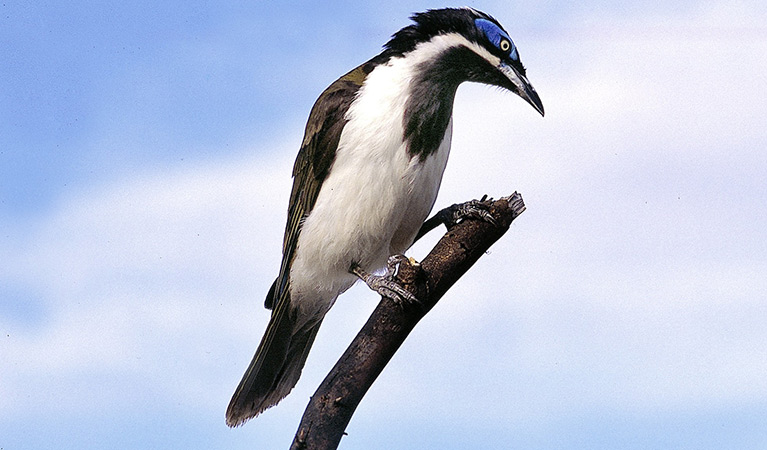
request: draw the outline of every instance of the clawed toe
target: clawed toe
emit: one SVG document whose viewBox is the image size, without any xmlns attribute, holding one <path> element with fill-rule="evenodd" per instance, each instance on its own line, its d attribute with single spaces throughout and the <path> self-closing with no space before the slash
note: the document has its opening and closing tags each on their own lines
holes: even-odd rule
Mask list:
<svg viewBox="0 0 767 450">
<path fill-rule="evenodd" d="M 485 197 L 481 200 L 473 200 L 459 204 L 455 204 L 445 209 L 445 214 L 444 221 L 448 228 L 465 220 L 470 218 L 482 220 L 497 226 L 497 222 L 496 220 L 489 211 L 488 205 L 484 203 Z"/>
<path fill-rule="evenodd" d="M 407 259 L 404 255 L 394 255 L 389 257 L 387 264 L 387 271 L 385 275 L 374 275 L 367 272 L 355 264 L 351 267 L 350 272 L 362 280 L 373 290 L 381 295 L 391 299 L 396 303 L 403 305 L 406 303 L 420 303 L 418 299 L 411 293 L 403 288 L 395 279 L 400 265 L 403 261 Z"/>
</svg>

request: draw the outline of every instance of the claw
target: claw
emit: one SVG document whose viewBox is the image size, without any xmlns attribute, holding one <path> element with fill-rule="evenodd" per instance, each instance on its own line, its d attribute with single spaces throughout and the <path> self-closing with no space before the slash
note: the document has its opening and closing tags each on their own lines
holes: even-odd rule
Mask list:
<svg viewBox="0 0 767 450">
<path fill-rule="evenodd" d="M 373 290 L 381 295 L 391 299 L 399 305 L 419 303 L 419 301 L 413 294 L 406 290 L 394 279 L 397 273 L 400 264 L 406 257 L 403 255 L 394 255 L 389 257 L 387 264 L 387 271 L 385 275 L 374 275 L 367 272 L 356 264 L 352 265 L 350 272 L 362 280 Z"/>
<path fill-rule="evenodd" d="M 483 220 L 493 225 L 497 225 L 497 221 L 490 213 L 486 204 L 482 203 L 485 199 L 483 196 L 483 200 L 472 200 L 464 203 L 452 205 L 451 207 L 447 208 L 448 217 L 445 218 L 447 223 L 452 226 L 468 218 Z"/>
</svg>

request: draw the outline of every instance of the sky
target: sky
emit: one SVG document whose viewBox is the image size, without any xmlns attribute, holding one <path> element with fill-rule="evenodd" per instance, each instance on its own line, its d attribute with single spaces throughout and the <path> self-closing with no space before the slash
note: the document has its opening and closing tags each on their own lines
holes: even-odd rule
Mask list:
<svg viewBox="0 0 767 450">
<path fill-rule="evenodd" d="M 341 449 L 509 449 L 767 449 L 767 208 L 767 126 L 767 7 L 761 0 L 670 2 L 469 2 L 496 17 L 512 36 L 547 111 L 544 119 L 512 93 L 468 83 L 459 89 L 455 106 L 453 147 L 436 208 L 487 195 L 498 197 L 520 191 L 528 209 L 418 326 L 361 402 L 341 443 Z M 378 296 L 359 284 L 340 297 L 323 324 L 299 384 L 283 402 L 238 429 L 226 428 L 224 410 L 269 321 L 262 301 L 278 269 L 292 165 L 309 111 L 318 94 L 340 75 L 376 54 L 391 34 L 408 23 L 411 12 L 449 5 L 430 2 L 239 3 L 194 1 L 179 2 L 3 2 L 0 9 L 0 319 L 0 449 L 64 448 L 277 449 L 289 446 L 309 397 L 376 306 Z M 440 235 L 435 232 L 408 253 L 420 260 Z"/>
</svg>

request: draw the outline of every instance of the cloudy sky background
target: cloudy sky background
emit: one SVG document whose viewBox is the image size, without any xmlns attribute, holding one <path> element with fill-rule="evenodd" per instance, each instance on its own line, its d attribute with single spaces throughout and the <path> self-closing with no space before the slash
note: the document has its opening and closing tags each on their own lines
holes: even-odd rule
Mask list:
<svg viewBox="0 0 767 450">
<path fill-rule="evenodd" d="M 767 449 L 767 155 L 767 8 L 763 0 L 700 2 L 489 2 L 469 4 L 497 16 L 513 37 L 548 113 L 543 119 L 515 95 L 476 85 L 462 85 L 456 99 L 454 144 L 437 207 L 489 194 L 496 197 L 520 190 L 529 208 L 506 234 L 419 325 L 358 408 L 340 448 Z M 80 2 L 4 2 L 0 8 L 0 379 L 0 449 L 90 448 L 288 448 L 308 398 L 378 302 L 375 295 L 361 285 L 342 296 L 324 323 L 299 385 L 284 402 L 237 430 L 224 426 L 224 410 L 265 328 L 269 313 L 260 306 L 278 267 L 292 165 L 310 107 L 325 85 L 374 54 L 413 11 L 446 5 L 432 2 L 316 3 Z M 421 259 L 438 235 L 410 252 Z"/>
</svg>

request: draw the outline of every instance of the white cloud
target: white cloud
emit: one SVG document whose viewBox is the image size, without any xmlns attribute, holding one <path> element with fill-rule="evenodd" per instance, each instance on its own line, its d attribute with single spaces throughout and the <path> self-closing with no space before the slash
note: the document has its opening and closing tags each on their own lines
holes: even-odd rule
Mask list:
<svg viewBox="0 0 767 450">
<path fill-rule="evenodd" d="M 573 410 L 591 405 L 652 415 L 659 410 L 735 406 L 767 397 L 767 387 L 759 380 L 767 364 L 767 338 L 757 318 L 763 316 L 767 286 L 759 274 L 764 272 L 767 246 L 761 232 L 767 224 L 761 211 L 767 192 L 761 180 L 767 171 L 761 149 L 767 140 L 761 117 L 767 100 L 767 62 L 752 55 L 766 53 L 765 40 L 751 34 L 734 36 L 723 30 L 702 29 L 696 15 L 684 28 L 677 23 L 648 38 L 644 25 L 611 30 L 608 38 L 571 34 L 568 41 L 526 42 L 537 51 L 524 53 L 530 79 L 540 92 L 548 115 L 542 120 L 516 98 L 481 87 L 463 87 L 458 99 L 454 148 L 446 178 L 442 204 L 486 193 L 497 196 L 520 190 L 529 207 L 488 258 L 499 258 L 467 278 L 496 311 L 497 321 L 478 322 L 466 336 L 484 336 L 495 345 L 501 336 L 524 344 L 508 349 L 499 372 L 538 379 L 533 385 L 522 385 L 517 412 L 545 417 L 553 410 Z M 480 307 L 469 293 L 438 326 L 450 330 Z M 505 321 L 514 321 L 509 331 L 499 332 Z M 459 355 L 444 366 L 461 365 Z"/>
<path fill-rule="evenodd" d="M 458 95 L 454 146 L 438 207 L 486 194 L 501 196 L 519 189 L 529 206 L 507 234 L 422 322 L 371 392 L 362 415 L 447 416 L 473 410 L 481 420 L 522 423 L 599 407 L 651 416 L 673 410 L 737 405 L 767 399 L 763 376 L 767 367 L 767 336 L 761 323 L 765 310 L 765 198 L 763 145 L 767 141 L 762 121 L 766 92 L 765 39 L 699 31 L 698 25 L 730 26 L 720 17 L 752 17 L 746 4 L 731 9 L 722 2 L 648 34 L 642 21 L 601 39 L 591 31 L 537 42 L 527 39 L 522 50 L 530 77 L 543 99 L 548 115 L 542 118 L 515 96 L 482 87 L 464 85 Z M 0 317 L 0 326 L 6 333 L 0 377 L 3 415 L 23 415 L 35 411 L 97 411 L 110 402 L 198 404 L 220 415 L 256 345 L 267 318 L 260 304 L 278 264 L 294 148 L 284 146 L 274 156 L 181 168 L 173 173 L 145 172 L 72 196 L 33 230 L 33 245 L 1 262 L 6 277 L 37 287 L 45 300 L 45 320 L 31 328 Z M 248 427 L 262 432 L 275 424 L 296 421 L 308 397 L 374 305 L 375 297 L 360 286 L 341 297 L 323 326 L 301 382 L 292 397 Z M 419 246 L 414 255 L 421 257 L 427 246 Z"/>
<path fill-rule="evenodd" d="M 2 406 L 12 411 L 23 406 L 22 399 L 41 387 L 28 384 L 29 379 L 43 378 L 50 381 L 39 384 L 56 390 L 34 400 L 63 396 L 55 404 L 63 408 L 88 408 L 105 402 L 91 402 L 99 391 L 122 395 L 119 386 L 135 377 L 153 379 L 158 392 L 178 390 L 212 381 L 226 369 L 215 365 L 227 356 L 229 344 L 251 334 L 248 323 L 235 320 L 259 308 L 263 287 L 278 264 L 281 234 L 286 208 L 283 204 L 289 188 L 290 161 L 286 158 L 267 161 L 256 159 L 180 169 L 175 173 L 145 173 L 71 197 L 37 229 L 33 247 L 4 261 L 5 272 L 14 274 L 15 281 L 36 286 L 43 296 L 45 316 L 40 327 L 29 329 L 4 319 L 3 329 L 9 331 L 7 356 L 12 371 L 2 376 L 5 389 L 16 394 L 18 402 L 6 399 Z M 110 373 L 114 378 L 94 390 L 95 380 Z M 175 396 L 185 397 L 186 392 L 175 392 Z"/>
</svg>

